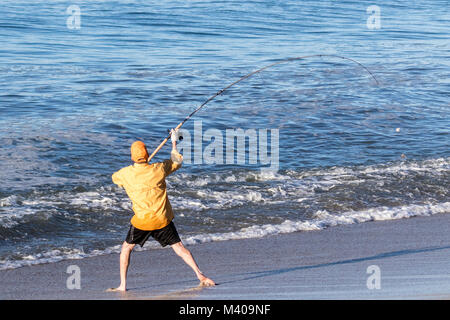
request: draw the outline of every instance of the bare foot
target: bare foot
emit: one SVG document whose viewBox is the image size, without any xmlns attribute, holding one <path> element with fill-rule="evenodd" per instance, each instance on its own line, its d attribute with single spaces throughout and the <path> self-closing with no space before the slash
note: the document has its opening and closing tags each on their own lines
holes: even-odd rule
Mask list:
<svg viewBox="0 0 450 320">
<path fill-rule="evenodd" d="M 214 286 L 216 285 L 214 281 L 207 277 L 202 274 L 199 277 L 200 282 L 200 286 L 204 286 L 208 287 L 210 286 Z"/>
<path fill-rule="evenodd" d="M 116 288 L 109 288 L 104 291 L 108 292 L 124 292 L 128 289 L 122 287 L 118 287 Z"/>
</svg>

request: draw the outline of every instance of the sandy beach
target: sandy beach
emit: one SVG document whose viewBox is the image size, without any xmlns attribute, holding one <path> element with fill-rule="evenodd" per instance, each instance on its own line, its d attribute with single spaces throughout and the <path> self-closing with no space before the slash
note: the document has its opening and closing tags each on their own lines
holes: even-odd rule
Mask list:
<svg viewBox="0 0 450 320">
<path fill-rule="evenodd" d="M 450 295 L 450 234 L 448 230 L 450 214 L 439 214 L 432 216 L 395 220 L 370 222 L 329 228 L 321 231 L 299 232 L 256 239 L 236 240 L 207 243 L 189 246 L 203 271 L 218 283 L 216 287 L 200 288 L 194 274 L 169 248 L 136 252 L 132 254 L 129 274 L 129 291 L 125 293 L 112 293 L 103 291 L 118 284 L 118 253 L 77 260 L 70 260 L 1 271 L 0 299 L 180 299 L 221 300 L 310 299 L 448 299 Z M 66 283 L 69 276 L 67 270 L 70 265 L 77 265 L 81 273 L 81 289 L 68 289 Z"/>
</svg>

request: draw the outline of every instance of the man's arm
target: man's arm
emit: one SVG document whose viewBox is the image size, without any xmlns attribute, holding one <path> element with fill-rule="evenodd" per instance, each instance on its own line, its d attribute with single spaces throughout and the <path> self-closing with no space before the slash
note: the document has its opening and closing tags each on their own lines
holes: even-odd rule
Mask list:
<svg viewBox="0 0 450 320">
<path fill-rule="evenodd" d="M 112 180 L 114 184 L 118 185 L 119 187 L 123 188 L 123 182 L 120 175 L 120 170 L 116 172 L 112 175 Z"/>
<path fill-rule="evenodd" d="M 178 152 L 177 147 L 177 142 L 179 139 L 178 131 L 175 132 L 172 128 L 172 130 L 171 139 L 172 143 L 171 160 L 177 163 L 181 164 L 183 159 L 182 155 Z"/>
<path fill-rule="evenodd" d="M 183 159 L 183 156 L 178 152 L 177 148 L 178 132 L 172 129 L 171 132 L 171 139 L 172 145 L 171 158 L 170 160 L 166 160 L 164 161 L 164 165 L 166 176 L 172 173 L 181 167 Z"/>
</svg>

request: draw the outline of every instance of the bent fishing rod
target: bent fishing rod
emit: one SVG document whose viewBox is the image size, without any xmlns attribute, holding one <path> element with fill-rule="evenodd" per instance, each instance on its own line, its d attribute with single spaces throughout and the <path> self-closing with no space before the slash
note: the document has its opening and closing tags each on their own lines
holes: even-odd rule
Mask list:
<svg viewBox="0 0 450 320">
<path fill-rule="evenodd" d="M 210 97 L 192 112 L 181 122 L 174 128 L 175 132 L 177 130 L 208 103 L 218 96 L 222 94 L 227 90 L 232 87 L 246 79 L 269 68 L 273 67 L 280 64 L 287 63 L 295 61 L 302 60 L 314 57 L 332 57 L 347 60 L 357 64 L 367 71 L 370 75 L 375 81 L 378 86 L 379 82 L 378 81 L 369 69 L 359 62 L 353 59 L 337 55 L 327 54 L 313 54 L 315 55 L 310 55 L 298 57 L 293 57 L 281 60 L 265 66 L 250 73 L 242 77 L 220 90 Z M 164 139 L 148 158 L 148 163 L 171 137 L 171 133 L 169 132 L 168 136 Z"/>
</svg>

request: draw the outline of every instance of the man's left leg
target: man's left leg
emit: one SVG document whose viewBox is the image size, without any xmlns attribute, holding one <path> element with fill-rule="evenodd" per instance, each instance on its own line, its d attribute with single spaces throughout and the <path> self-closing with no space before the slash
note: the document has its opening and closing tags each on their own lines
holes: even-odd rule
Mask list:
<svg viewBox="0 0 450 320">
<path fill-rule="evenodd" d="M 181 257 L 184 261 L 187 264 L 192 268 L 200 282 L 201 285 L 208 286 L 214 286 L 215 282 L 209 278 L 207 277 L 200 271 L 198 266 L 190 251 L 186 248 L 184 247 L 183 243 L 180 241 L 171 246 L 177 255 Z"/>
</svg>

